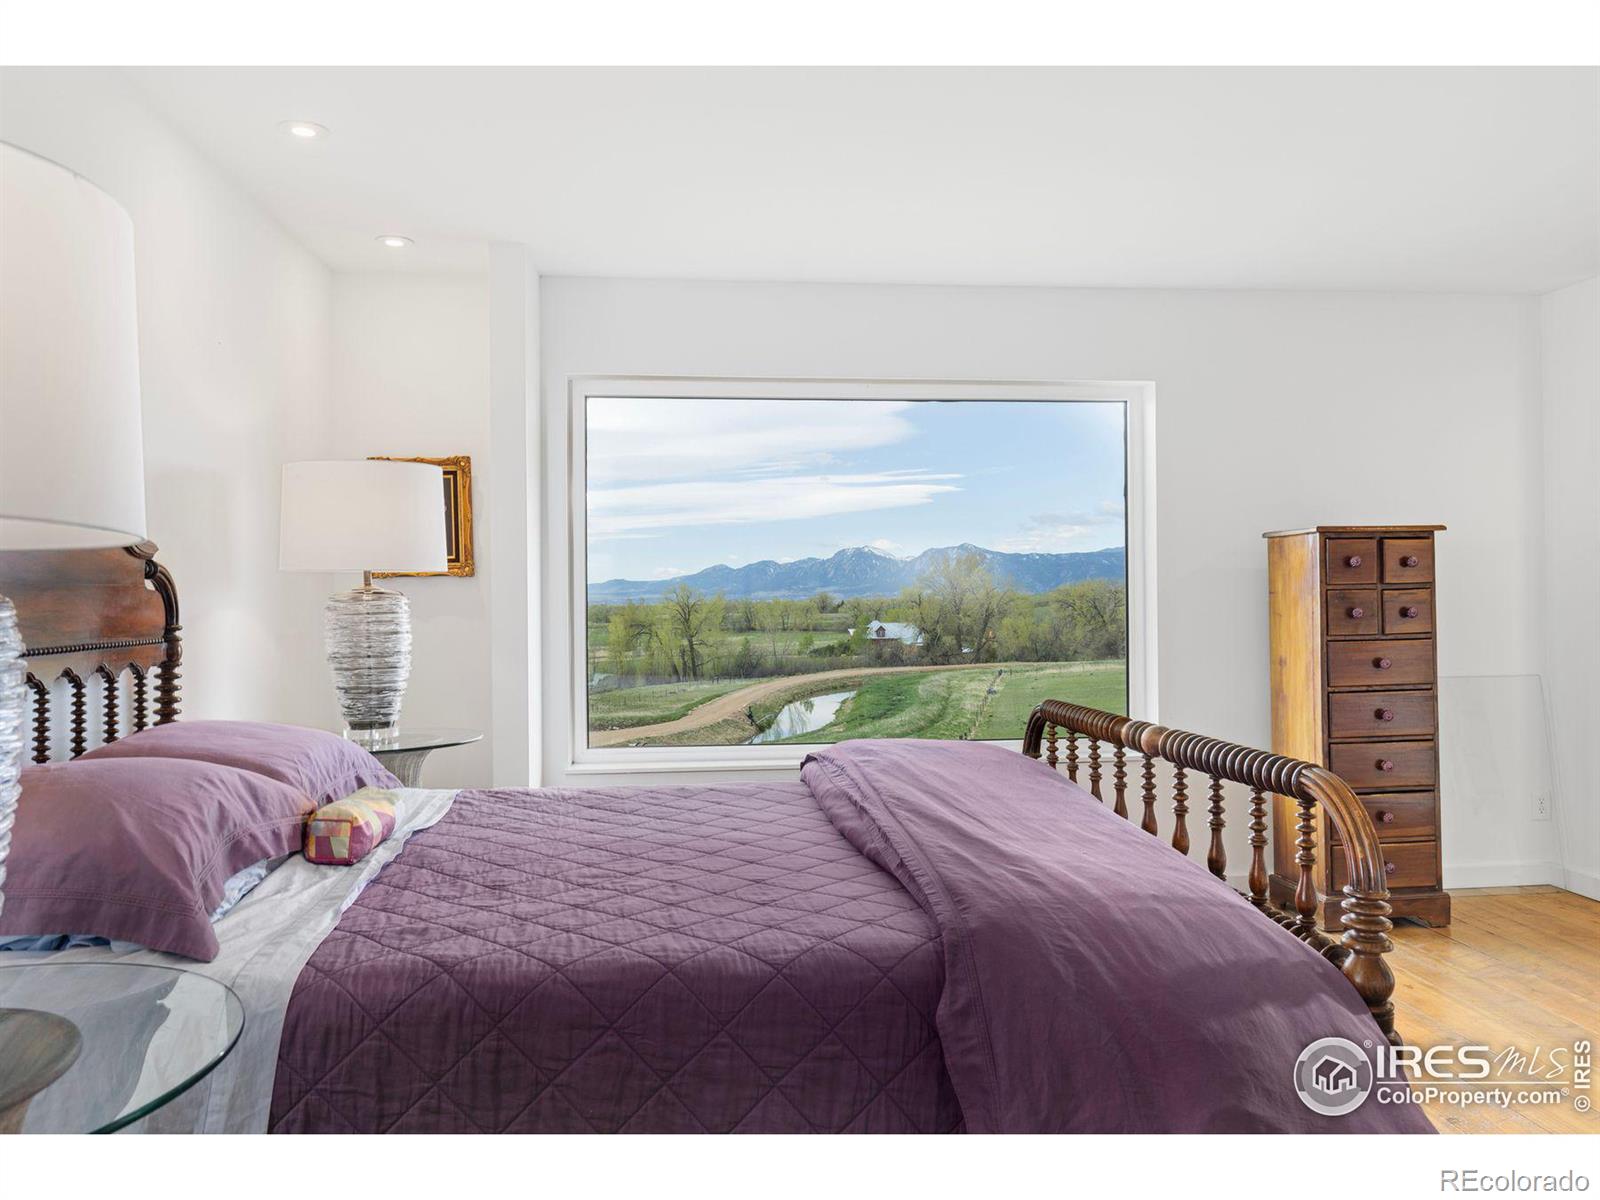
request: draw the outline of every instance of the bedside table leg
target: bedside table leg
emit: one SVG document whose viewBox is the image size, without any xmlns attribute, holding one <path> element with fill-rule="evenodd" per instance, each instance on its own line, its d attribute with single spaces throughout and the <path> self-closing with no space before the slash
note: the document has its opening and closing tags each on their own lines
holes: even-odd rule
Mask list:
<svg viewBox="0 0 1600 1200">
<path fill-rule="evenodd" d="M 422 765 L 430 752 L 429 748 L 409 751 L 384 751 L 376 755 L 387 769 L 396 776 L 404 787 L 409 788 L 418 786 Z"/>
</svg>

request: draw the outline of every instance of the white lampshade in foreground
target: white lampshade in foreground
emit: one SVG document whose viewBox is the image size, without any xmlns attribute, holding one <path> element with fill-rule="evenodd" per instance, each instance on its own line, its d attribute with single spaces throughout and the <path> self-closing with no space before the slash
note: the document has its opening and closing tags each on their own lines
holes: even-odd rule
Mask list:
<svg viewBox="0 0 1600 1200">
<path fill-rule="evenodd" d="M 310 461 L 285 464 L 283 471 L 280 534 L 280 569 L 288 571 L 351 571 L 442 572 L 446 570 L 446 541 L 443 473 L 439 466 L 403 462 L 359 460 L 353 461 Z"/>
<path fill-rule="evenodd" d="M 127 214 L 104 192 L 67 169 L 8 144 L 0 143 L 0 551 L 115 547 L 145 540 L 142 438 L 132 224 Z M 12 602 L 0 594 L 0 907 L 11 834 L 19 797 L 27 696 L 20 632 Z"/>
<path fill-rule="evenodd" d="M 128 545 L 145 539 L 142 438 L 132 224 L 126 212 L 104 192 L 67 169 L 9 144 L 0 143 L 0 551 Z"/>
</svg>

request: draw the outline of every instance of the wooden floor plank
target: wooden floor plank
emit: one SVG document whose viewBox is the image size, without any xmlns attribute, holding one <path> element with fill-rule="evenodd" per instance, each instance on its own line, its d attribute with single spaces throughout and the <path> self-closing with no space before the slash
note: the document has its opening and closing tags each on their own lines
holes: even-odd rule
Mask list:
<svg viewBox="0 0 1600 1200">
<path fill-rule="evenodd" d="M 1600 903 L 1542 886 L 1455 891 L 1452 926 L 1436 929 L 1402 923 L 1394 929 L 1395 952 L 1389 957 L 1397 979 L 1397 1020 L 1403 1036 L 1412 1045 L 1484 1044 L 1496 1051 L 1511 1045 L 1526 1053 L 1537 1047 L 1569 1046 L 1579 1038 L 1600 1043 Z M 1569 1100 L 1561 1105 L 1518 1108 L 1429 1106 L 1428 1115 L 1442 1132 L 1600 1132 L 1600 1114 L 1578 1112 Z M 1591 1100 L 1600 1099 L 1599 1085 L 1589 1092 Z M 1538 1081 L 1518 1081 L 1510 1086 L 1529 1086 Z"/>
</svg>

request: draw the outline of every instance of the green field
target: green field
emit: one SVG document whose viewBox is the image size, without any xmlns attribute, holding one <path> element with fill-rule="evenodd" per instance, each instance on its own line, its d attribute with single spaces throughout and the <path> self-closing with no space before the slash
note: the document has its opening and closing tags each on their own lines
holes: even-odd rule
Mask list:
<svg viewBox="0 0 1600 1200">
<path fill-rule="evenodd" d="M 1020 740 L 1030 711 L 1043 699 L 1059 699 L 1119 713 L 1125 711 L 1126 665 L 1114 662 L 974 666 L 933 672 L 874 675 L 869 669 L 851 677 L 822 680 L 797 680 L 794 685 L 766 698 L 738 718 L 673 735 L 641 741 L 648 745 L 725 745 L 742 743 L 769 724 L 785 704 L 820 694 L 856 689 L 856 695 L 844 704 L 835 720 L 821 729 L 773 744 L 819 744 L 864 737 Z M 681 704 L 659 720 L 675 719 L 688 711 Z"/>
<path fill-rule="evenodd" d="M 589 726 L 591 730 L 622 729 L 679 719 L 701 704 L 749 684 L 749 680 L 725 680 L 713 682 L 686 682 L 621 689 L 589 696 Z"/>
<path fill-rule="evenodd" d="M 1020 739 L 1031 710 L 1044 700 L 1055 699 L 1122 714 L 1126 713 L 1126 663 L 1119 662 L 1045 665 L 1007 670 L 999 693 L 991 699 L 972 736 L 981 739 Z"/>
</svg>

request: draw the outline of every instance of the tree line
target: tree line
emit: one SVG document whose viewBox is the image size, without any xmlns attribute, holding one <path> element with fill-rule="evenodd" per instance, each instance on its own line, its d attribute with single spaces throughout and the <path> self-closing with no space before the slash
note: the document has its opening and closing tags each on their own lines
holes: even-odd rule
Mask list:
<svg viewBox="0 0 1600 1200">
<path fill-rule="evenodd" d="M 1123 658 L 1126 653 L 1126 589 L 1121 582 L 1094 580 L 1065 585 L 1043 594 L 1025 594 L 995 580 L 978 554 L 946 558 L 895 597 L 839 599 L 824 591 L 809 599 L 732 599 L 679 584 L 659 602 L 589 606 L 590 629 L 605 628 L 604 650 L 594 655 L 596 668 L 616 675 L 675 679 L 736 678 L 868 664 L 884 660 L 940 664 L 1005 661 L 1070 661 Z M 905 623 L 920 630 L 922 646 L 868 645 L 867 625 L 873 620 Z"/>
</svg>

